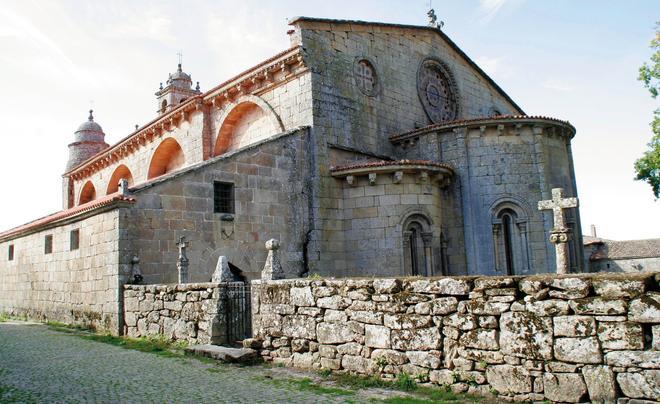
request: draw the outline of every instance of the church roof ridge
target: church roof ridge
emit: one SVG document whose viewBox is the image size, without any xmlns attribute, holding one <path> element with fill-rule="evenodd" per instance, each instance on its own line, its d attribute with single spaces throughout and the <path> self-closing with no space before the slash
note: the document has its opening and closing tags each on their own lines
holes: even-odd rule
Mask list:
<svg viewBox="0 0 660 404">
<path fill-rule="evenodd" d="M 423 134 L 441 129 L 448 129 L 453 127 L 478 124 L 481 123 L 487 124 L 502 123 L 520 121 L 548 121 L 568 126 L 574 134 L 575 132 L 575 127 L 568 121 L 550 117 L 538 115 L 533 116 L 523 115 L 497 115 L 499 116 L 461 119 L 433 124 L 424 127 L 401 133 L 392 135 L 388 138 L 392 143 L 408 137 Z"/>
<path fill-rule="evenodd" d="M 281 58 L 290 54 L 294 54 L 302 50 L 301 46 L 297 45 L 276 54 L 265 60 L 236 75 L 205 92 L 193 96 L 166 113 L 158 116 L 125 137 L 64 173 L 62 177 L 66 177 L 77 171 L 83 167 L 101 158 L 105 155 L 114 151 L 130 141 L 142 132 L 156 125 L 160 122 L 165 122 L 178 114 L 187 108 L 197 100 L 204 100 L 212 96 L 221 89 L 259 69 L 269 65 Z"/>
<path fill-rule="evenodd" d="M 522 114 L 525 114 L 524 110 L 478 65 L 443 31 L 438 27 L 423 25 L 417 25 L 403 24 L 357 20 L 332 19 L 300 16 L 296 16 L 289 20 L 288 25 L 294 25 L 299 22 L 311 22 L 333 24 L 368 26 L 401 29 L 410 29 L 427 31 L 435 33 L 441 36 L 451 48 L 467 61 L 467 63 L 486 79 L 487 82 L 491 85 L 509 102 Z"/>
<path fill-rule="evenodd" d="M 96 210 L 100 208 L 109 206 L 119 202 L 124 202 L 133 203 L 137 200 L 131 196 L 122 195 L 119 191 L 117 192 L 83 204 L 64 210 L 59 211 L 5 231 L 0 233 L 0 242 L 23 233 L 33 231 L 46 225 L 55 222 L 81 214 Z"/>
</svg>

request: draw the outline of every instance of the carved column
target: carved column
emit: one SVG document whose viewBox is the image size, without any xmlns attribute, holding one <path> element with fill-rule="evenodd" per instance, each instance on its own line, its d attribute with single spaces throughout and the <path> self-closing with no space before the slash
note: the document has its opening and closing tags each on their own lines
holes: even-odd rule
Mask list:
<svg viewBox="0 0 660 404">
<path fill-rule="evenodd" d="M 501 272 L 500 259 L 500 236 L 501 226 L 498 222 L 492 225 L 493 241 L 494 252 L 495 266 L 495 272 Z"/>
<path fill-rule="evenodd" d="M 434 271 L 433 262 L 433 254 L 432 250 L 433 232 L 422 232 L 421 235 L 424 247 L 424 252 L 426 272 L 426 276 L 432 276 Z"/>
<path fill-rule="evenodd" d="M 410 240 L 412 233 L 411 231 L 403 231 L 403 238 L 402 242 L 403 248 L 403 263 L 404 275 L 412 275 L 412 253 Z"/>
<path fill-rule="evenodd" d="M 530 264 L 528 245 L 527 226 L 526 222 L 517 223 L 517 225 L 520 237 L 522 266 L 523 273 L 529 272 Z"/>
<path fill-rule="evenodd" d="M 285 274 L 282 267 L 279 252 L 280 244 L 277 239 L 269 239 L 265 244 L 266 249 L 268 250 L 268 254 L 264 268 L 262 274 L 261 279 L 266 281 L 269 280 L 276 280 L 285 278 Z"/>
</svg>

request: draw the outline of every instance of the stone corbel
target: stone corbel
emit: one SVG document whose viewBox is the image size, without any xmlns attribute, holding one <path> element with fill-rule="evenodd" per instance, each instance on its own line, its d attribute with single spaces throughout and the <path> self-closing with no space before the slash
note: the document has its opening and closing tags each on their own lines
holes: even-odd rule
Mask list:
<svg viewBox="0 0 660 404">
<path fill-rule="evenodd" d="M 355 181 L 355 177 L 353 175 L 350 175 L 346 176 L 346 181 L 350 186 L 354 185 Z"/>
<path fill-rule="evenodd" d="M 538 125 L 534 125 L 532 129 L 533 134 L 536 135 L 542 135 L 543 133 L 543 127 Z"/>
<path fill-rule="evenodd" d="M 402 172 L 404 171 L 395 171 L 393 174 L 393 182 L 394 184 L 398 184 L 402 181 L 404 173 Z"/>
<path fill-rule="evenodd" d="M 377 174 L 375 173 L 369 173 L 368 175 L 369 185 L 375 185 L 376 183 Z"/>
<path fill-rule="evenodd" d="M 484 135 L 486 131 L 486 127 L 487 128 L 485 125 L 481 125 L 479 128 L 481 136 L 482 135 Z"/>
<path fill-rule="evenodd" d="M 429 179 L 428 172 L 424 171 L 423 171 L 419 173 L 418 181 L 421 183 L 428 183 Z"/>
<path fill-rule="evenodd" d="M 514 126 L 514 133 L 518 136 L 520 136 L 522 131 L 522 124 L 518 123 Z"/>
<path fill-rule="evenodd" d="M 497 127 L 496 126 L 498 136 L 503 134 L 504 129 L 504 125 L 502 124 L 498 124 Z"/>
</svg>

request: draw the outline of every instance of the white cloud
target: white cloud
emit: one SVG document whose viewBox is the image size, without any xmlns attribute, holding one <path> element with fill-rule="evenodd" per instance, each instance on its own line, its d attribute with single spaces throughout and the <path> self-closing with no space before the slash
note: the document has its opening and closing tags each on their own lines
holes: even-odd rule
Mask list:
<svg viewBox="0 0 660 404">
<path fill-rule="evenodd" d="M 520 5 L 524 0 L 479 0 L 479 11 L 481 15 L 480 21 L 485 24 L 489 22 L 496 17 L 495 16 L 508 6 L 512 6 L 511 7 Z"/>
</svg>

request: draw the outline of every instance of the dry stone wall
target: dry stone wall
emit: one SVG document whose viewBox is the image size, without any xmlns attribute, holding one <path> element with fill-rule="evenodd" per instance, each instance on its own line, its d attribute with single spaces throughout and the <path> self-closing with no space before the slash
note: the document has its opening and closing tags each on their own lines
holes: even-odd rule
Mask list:
<svg viewBox="0 0 660 404">
<path fill-rule="evenodd" d="M 209 344 L 207 343 L 221 344 L 226 342 L 225 302 L 224 298 L 226 283 L 192 283 L 173 285 L 124 285 L 124 334 L 131 337 L 162 336 L 168 339 L 187 341 L 191 343 Z"/>
<path fill-rule="evenodd" d="M 266 360 L 307 369 L 325 369 L 393 378 L 403 371 L 429 384 L 447 386 L 456 391 L 486 395 L 497 394 L 501 399 L 579 402 L 587 400 L 609 402 L 621 398 L 660 400 L 660 294 L 658 290 L 659 273 L 644 275 L 497 277 L 311 280 L 253 281 L 253 326 L 255 338 L 245 343 L 259 349 Z"/>
</svg>

